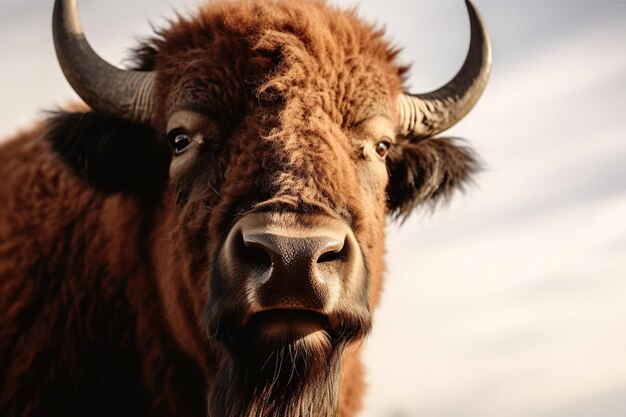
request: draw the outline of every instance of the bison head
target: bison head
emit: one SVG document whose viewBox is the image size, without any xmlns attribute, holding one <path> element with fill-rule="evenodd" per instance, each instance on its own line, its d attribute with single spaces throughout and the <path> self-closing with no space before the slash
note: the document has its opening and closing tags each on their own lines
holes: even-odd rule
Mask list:
<svg viewBox="0 0 626 417">
<path fill-rule="evenodd" d="M 155 278 L 160 289 L 166 319 L 183 350 L 196 357 L 207 378 L 210 416 L 332 416 L 339 409 L 339 392 L 359 391 L 358 342 L 368 333 L 381 286 L 385 217 L 406 215 L 416 206 L 446 195 L 466 181 L 476 165 L 470 151 L 451 139 L 432 137 L 453 125 L 473 107 L 488 79 L 491 55 L 487 34 L 473 6 L 467 2 L 472 31 L 470 50 L 463 68 L 449 84 L 432 93 L 415 95 L 403 92 L 403 67 L 396 62 L 397 52 L 382 39 L 382 33 L 359 20 L 353 12 L 342 12 L 320 2 L 229 2 L 206 5 L 190 18 L 181 18 L 136 51 L 136 71 L 122 71 L 101 61 L 85 41 L 74 1 L 56 1 L 54 20 L 55 44 L 66 78 L 94 111 L 56 123 L 57 150 L 102 192 L 123 192 L 137 197 L 156 220 L 150 235 Z"/>
</svg>

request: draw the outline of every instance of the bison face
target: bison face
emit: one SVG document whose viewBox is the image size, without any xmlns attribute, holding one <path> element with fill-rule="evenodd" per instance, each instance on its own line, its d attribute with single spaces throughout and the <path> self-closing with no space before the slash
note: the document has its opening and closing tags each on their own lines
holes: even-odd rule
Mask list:
<svg viewBox="0 0 626 417">
<path fill-rule="evenodd" d="M 359 391 L 353 347 L 369 332 L 372 308 L 377 304 L 382 278 L 386 215 L 405 216 L 417 205 L 444 197 L 466 180 L 477 166 L 471 152 L 453 140 L 433 137 L 463 117 L 475 103 L 486 84 L 491 57 L 487 34 L 471 4 L 467 2 L 472 28 L 470 51 L 461 72 L 447 85 L 434 92 L 418 95 L 403 93 L 404 68 L 395 63 L 397 53 L 382 38 L 382 34 L 354 16 L 318 2 L 228 2 L 203 7 L 195 17 L 179 20 L 137 52 L 138 71 L 122 72 L 103 65 L 86 44 L 77 18 L 74 1 L 57 1 L 55 8 L 55 42 L 64 71 L 75 89 L 98 112 L 83 116 L 65 116 L 56 122 L 50 135 L 61 154 L 91 183 L 106 193 L 120 191 L 148 202 L 156 221 L 153 248 L 154 270 L 171 329 L 186 352 L 197 358 L 208 379 L 210 416 L 336 416 L 340 389 Z M 133 141 L 122 158 L 114 158 L 122 144 Z M 343 370 L 353 380 L 341 382 L 341 366 L 349 363 L 352 368 Z M 171 162 L 162 149 L 170 148 Z M 92 76 L 99 82 L 83 83 Z"/>
<path fill-rule="evenodd" d="M 303 415 L 311 405 L 323 415 L 333 415 L 336 410 L 341 360 L 346 347 L 366 335 L 371 325 L 370 302 L 376 302 L 382 267 L 383 236 L 388 178 L 385 157 L 395 132 L 393 123 L 386 117 L 369 118 L 350 129 L 343 129 L 318 108 L 310 117 L 293 119 L 284 115 L 299 103 L 278 104 L 269 102 L 254 108 L 238 127 L 226 135 L 215 120 L 203 113 L 184 110 L 174 110 L 167 123 L 168 139 L 174 150 L 170 178 L 177 202 L 179 238 L 187 252 L 175 258 L 197 263 L 187 268 L 189 284 L 200 277 L 207 278 L 206 293 L 201 293 L 199 303 L 205 302 L 206 327 L 211 344 L 225 353 L 210 390 L 210 406 L 216 415 L 257 415 L 262 408 L 264 415 Z M 224 403 L 233 407 L 225 414 Z"/>
</svg>

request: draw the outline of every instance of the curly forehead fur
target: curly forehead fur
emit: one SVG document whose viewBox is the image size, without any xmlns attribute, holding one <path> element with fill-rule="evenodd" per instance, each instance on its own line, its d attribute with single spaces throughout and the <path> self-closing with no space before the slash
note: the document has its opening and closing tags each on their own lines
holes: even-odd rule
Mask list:
<svg viewBox="0 0 626 417">
<path fill-rule="evenodd" d="M 375 105 L 376 100 L 382 101 L 379 105 L 385 105 L 403 89 L 399 81 L 405 69 L 394 64 L 398 50 L 389 46 L 382 38 L 383 32 L 358 19 L 355 11 L 342 11 L 317 0 L 298 2 L 279 0 L 264 2 L 247 1 L 239 2 L 230 1 L 205 5 L 191 19 L 181 18 L 140 49 L 138 55 L 138 68 L 146 70 L 155 69 L 159 71 L 161 84 L 169 87 L 169 106 L 203 106 L 222 116 L 238 117 L 232 111 L 238 108 L 245 95 L 251 94 L 263 102 L 297 98 L 301 105 L 310 108 L 317 106 L 325 110 L 333 122 L 345 126 L 354 124 L 380 111 Z M 301 118 L 303 110 L 294 108 L 284 113 L 283 121 Z M 171 97 L 184 92 L 183 97 Z"/>
</svg>

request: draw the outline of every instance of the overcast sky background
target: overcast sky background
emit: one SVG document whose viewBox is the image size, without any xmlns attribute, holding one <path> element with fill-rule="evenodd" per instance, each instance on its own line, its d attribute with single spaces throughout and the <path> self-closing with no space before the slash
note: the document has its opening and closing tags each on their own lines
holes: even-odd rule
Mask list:
<svg viewBox="0 0 626 417">
<path fill-rule="evenodd" d="M 475 187 L 435 214 L 419 212 L 402 226 L 391 225 L 388 240 L 388 272 L 382 306 L 376 315 L 375 330 L 366 345 L 369 391 L 363 417 L 619 417 L 626 415 L 626 1 L 480 1 L 476 2 L 488 25 L 494 46 L 494 67 L 489 87 L 472 113 L 448 133 L 468 139 L 482 157 L 486 167 Z M 51 109 L 74 98 L 55 61 L 50 28 L 52 1 L 0 1 L 0 137 L 32 122 L 43 109 Z M 413 63 L 410 82 L 414 92 L 431 91 L 451 78 L 462 63 L 468 43 L 468 22 L 462 1 L 360 1 L 361 16 L 386 25 L 389 37 L 404 48 L 402 60 Z M 149 20 L 158 25 L 175 10 L 191 9 L 198 1 L 85 1 L 80 1 L 83 23 L 93 47 L 108 60 L 118 65 L 136 38 L 150 33 Z M 342 7 L 357 3 L 352 0 L 339 0 Z"/>
</svg>

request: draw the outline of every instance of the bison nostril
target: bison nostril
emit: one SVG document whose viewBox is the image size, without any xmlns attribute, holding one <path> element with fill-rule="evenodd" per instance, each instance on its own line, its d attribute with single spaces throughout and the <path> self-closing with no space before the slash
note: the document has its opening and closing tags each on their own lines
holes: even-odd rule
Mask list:
<svg viewBox="0 0 626 417">
<path fill-rule="evenodd" d="M 238 251 L 242 261 L 249 265 L 260 267 L 267 269 L 272 266 L 272 260 L 269 254 L 265 251 L 263 247 L 255 243 L 246 242 L 243 235 L 240 235 L 237 246 Z"/>
<path fill-rule="evenodd" d="M 325 263 L 329 263 L 334 261 L 343 259 L 346 254 L 346 250 L 344 246 L 343 248 L 326 252 L 319 256 L 320 257 L 316 260 L 318 264 Z"/>
<path fill-rule="evenodd" d="M 316 261 L 319 264 L 328 263 L 346 258 L 347 250 L 347 246 L 344 241 L 333 240 L 329 240 L 325 242 L 325 246 L 322 253 L 318 257 Z"/>
</svg>

